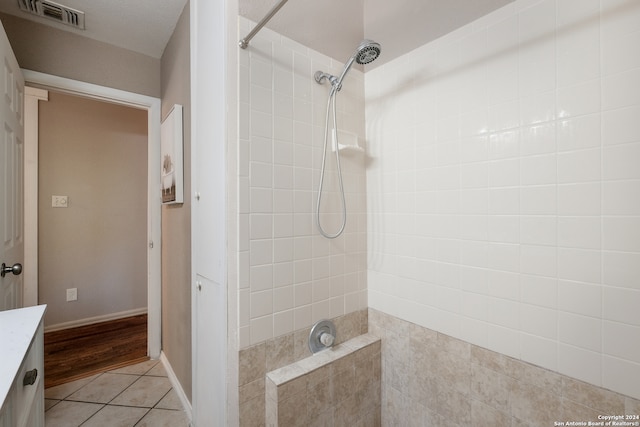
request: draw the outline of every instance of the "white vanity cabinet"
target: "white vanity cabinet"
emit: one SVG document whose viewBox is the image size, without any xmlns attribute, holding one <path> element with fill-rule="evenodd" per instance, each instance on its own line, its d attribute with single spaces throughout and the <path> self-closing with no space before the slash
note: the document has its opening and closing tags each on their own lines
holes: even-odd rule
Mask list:
<svg viewBox="0 0 640 427">
<path fill-rule="evenodd" d="M 43 318 L 46 305 L 37 306 L 0 312 L 0 427 L 44 427 L 44 368 L 43 357 L 44 353 Z"/>
</svg>

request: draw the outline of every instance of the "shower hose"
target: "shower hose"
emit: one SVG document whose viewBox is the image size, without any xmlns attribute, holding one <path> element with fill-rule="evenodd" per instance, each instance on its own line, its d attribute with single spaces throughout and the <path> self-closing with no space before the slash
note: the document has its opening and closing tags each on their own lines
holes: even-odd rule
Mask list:
<svg viewBox="0 0 640 427">
<path fill-rule="evenodd" d="M 324 141 L 323 154 L 319 185 L 316 208 L 316 221 L 317 227 L 321 235 L 329 239 L 334 239 L 342 234 L 346 225 L 346 204 L 340 160 L 340 152 L 338 142 L 336 110 L 336 98 L 339 86 L 332 86 L 327 104 L 325 120 Z M 323 188 L 326 163 L 329 129 L 329 120 L 331 110 L 332 114 L 333 128 L 332 135 L 334 143 L 338 176 L 342 205 L 342 222 L 338 231 L 333 234 L 329 233 L 323 229 L 320 218 L 320 211 Z"/>
</svg>

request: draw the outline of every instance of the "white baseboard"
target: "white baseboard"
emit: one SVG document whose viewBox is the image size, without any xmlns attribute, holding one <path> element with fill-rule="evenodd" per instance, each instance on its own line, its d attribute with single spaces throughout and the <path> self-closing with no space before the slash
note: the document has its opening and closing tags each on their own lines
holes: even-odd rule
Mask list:
<svg viewBox="0 0 640 427">
<path fill-rule="evenodd" d="M 178 396 L 187 415 L 190 421 L 192 420 L 192 406 L 174 372 L 164 352 L 161 351 L 160 356 L 160 360 L 163 364 L 166 371 L 169 379 L 175 391 Z"/>
<path fill-rule="evenodd" d="M 129 317 L 147 313 L 147 307 L 135 309 L 98 316 L 66 322 L 45 326 L 44 332 L 50 332 L 72 328 L 81 326 L 85 326 L 97 323 Z"/>
</svg>

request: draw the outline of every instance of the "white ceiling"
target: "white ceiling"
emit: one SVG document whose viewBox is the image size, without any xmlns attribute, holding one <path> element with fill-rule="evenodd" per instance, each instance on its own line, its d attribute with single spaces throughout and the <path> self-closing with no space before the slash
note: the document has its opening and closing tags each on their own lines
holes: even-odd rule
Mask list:
<svg viewBox="0 0 640 427">
<path fill-rule="evenodd" d="M 266 26 L 311 48 L 342 62 L 348 59 L 363 38 L 374 39 L 382 45 L 382 56 L 371 65 L 376 66 L 395 58 L 515 0 L 290 0 Z M 0 11 L 76 33 L 80 35 L 142 53 L 159 59 L 188 0 L 53 0 L 66 6 L 85 12 L 86 31 L 78 30 L 47 19 L 34 16 L 19 10 L 18 0 L 0 0 Z M 257 22 L 280 0 L 239 0 L 239 14 Z"/>
<path fill-rule="evenodd" d="M 381 57 L 368 67 L 374 67 L 404 54 L 424 44 L 450 32 L 515 0 L 289 0 L 267 26 L 277 32 L 342 62 L 350 58 L 361 41 L 366 38 L 374 40 L 382 45 Z M 239 0 L 239 14 L 257 22 L 262 19 L 278 0 Z"/>
</svg>

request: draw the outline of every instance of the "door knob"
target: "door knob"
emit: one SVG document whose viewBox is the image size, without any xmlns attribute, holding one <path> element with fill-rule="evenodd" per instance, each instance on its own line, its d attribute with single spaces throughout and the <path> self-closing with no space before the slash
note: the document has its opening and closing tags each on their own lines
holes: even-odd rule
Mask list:
<svg viewBox="0 0 640 427">
<path fill-rule="evenodd" d="M 20 263 L 16 263 L 12 266 L 8 266 L 4 263 L 3 262 L 1 268 L 0 272 L 0 276 L 4 278 L 7 273 L 14 273 L 12 274 L 17 275 L 21 274 L 22 270 L 22 266 Z"/>
</svg>

